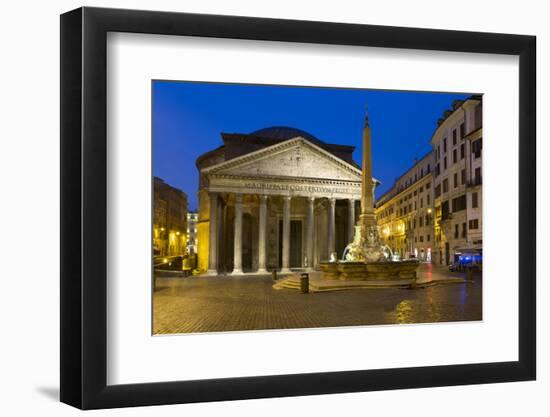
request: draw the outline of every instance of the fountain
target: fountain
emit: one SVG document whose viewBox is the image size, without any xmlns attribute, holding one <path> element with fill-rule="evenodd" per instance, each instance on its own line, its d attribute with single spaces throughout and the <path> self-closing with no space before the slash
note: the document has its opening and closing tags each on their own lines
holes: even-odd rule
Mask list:
<svg viewBox="0 0 550 417">
<path fill-rule="evenodd" d="M 415 283 L 418 260 L 394 260 L 393 254 L 390 248 L 386 245 L 381 244 L 374 209 L 374 184 L 372 177 L 371 133 L 367 113 L 363 130 L 362 180 L 361 211 L 358 223 L 355 227 L 354 240 L 346 246 L 341 260 L 332 260 L 328 262 L 322 262 L 320 266 L 324 279 L 336 280 L 387 281 L 399 281 L 401 285 L 404 280 L 410 280 L 411 285 Z"/>
</svg>

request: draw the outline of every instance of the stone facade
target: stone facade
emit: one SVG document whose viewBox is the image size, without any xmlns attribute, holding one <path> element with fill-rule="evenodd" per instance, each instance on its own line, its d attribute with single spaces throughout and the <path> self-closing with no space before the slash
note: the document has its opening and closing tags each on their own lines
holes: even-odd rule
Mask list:
<svg viewBox="0 0 550 417">
<path fill-rule="evenodd" d="M 269 128 L 250 134 L 222 134 L 224 145 L 199 157 L 196 164 L 200 172 L 198 236 L 199 269 L 211 274 L 259 272 L 277 269 L 284 273 L 294 269 L 314 269 L 332 253 L 340 255 L 352 237 L 350 233 L 358 215 L 361 193 L 361 171 L 352 158 L 353 146 L 327 144 L 305 132 L 291 128 Z"/>
<path fill-rule="evenodd" d="M 187 254 L 197 254 L 197 230 L 198 212 L 188 212 L 187 215 Z"/>
<path fill-rule="evenodd" d="M 431 141 L 435 162 L 434 179 L 435 221 L 434 228 L 436 248 L 434 255 L 435 262 L 442 265 L 448 265 L 456 260 L 454 256 L 466 248 L 482 249 L 482 105 L 481 96 L 473 96 L 466 100 L 455 102 L 452 109 L 448 111 L 440 121 Z"/>
<path fill-rule="evenodd" d="M 376 202 L 376 215 L 382 241 L 403 259 L 414 258 L 424 261 L 431 261 L 432 257 L 434 241 L 433 228 L 433 215 L 434 207 L 432 170 L 433 166 L 433 155 L 431 151 L 417 162 L 407 172 L 397 179 L 393 187 Z"/>
<path fill-rule="evenodd" d="M 431 139 L 432 151 L 426 155 L 396 181 L 392 188 L 376 202 L 376 214 L 381 236 L 384 242 L 404 258 L 412 257 L 442 265 L 448 265 L 456 261 L 455 256 L 465 249 L 482 249 L 482 96 L 472 96 L 465 100 L 454 101 L 452 108 L 444 112 Z"/>
<path fill-rule="evenodd" d="M 187 195 L 181 190 L 171 186 L 156 176 L 153 181 L 153 250 L 155 256 L 165 256 L 182 255 L 186 253 L 187 213 Z"/>
</svg>

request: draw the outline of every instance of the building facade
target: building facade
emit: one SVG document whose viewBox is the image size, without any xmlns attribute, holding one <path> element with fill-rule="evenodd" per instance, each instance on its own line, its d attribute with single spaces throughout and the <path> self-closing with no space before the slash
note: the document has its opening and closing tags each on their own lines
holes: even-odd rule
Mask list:
<svg viewBox="0 0 550 417">
<path fill-rule="evenodd" d="M 434 260 L 441 265 L 449 265 L 465 249 L 482 249 L 482 103 L 481 96 L 472 96 L 464 101 L 455 101 L 451 109 L 445 112 L 440 120 L 431 140 L 435 166 L 433 174 L 434 178 L 435 220 L 434 224 L 435 242 Z"/>
<path fill-rule="evenodd" d="M 223 145 L 199 157 L 196 162 L 199 173 L 198 251 L 199 269 L 214 274 L 255 272 L 260 273 L 275 269 L 284 273 L 294 269 L 313 269 L 333 254 L 339 257 L 352 238 L 361 199 L 361 171 L 352 158 L 353 146 L 328 144 L 301 130 L 287 127 L 271 127 L 248 134 L 222 134 Z"/>
<path fill-rule="evenodd" d="M 154 177 L 153 182 L 153 251 L 155 256 L 167 256 L 182 255 L 186 253 L 187 211 L 188 204 L 187 199 L 187 195 L 181 190 L 171 186 L 158 177 Z"/>
<path fill-rule="evenodd" d="M 198 212 L 188 212 L 187 215 L 187 251 L 186 249 L 187 254 L 197 254 L 197 234 Z"/>
<path fill-rule="evenodd" d="M 433 255 L 434 239 L 433 214 L 434 210 L 433 181 L 432 171 L 434 166 L 433 153 L 430 152 L 412 166 L 407 172 L 397 179 L 391 189 L 378 199 L 375 211 L 381 240 L 392 249 L 392 251 L 402 259 L 414 258 L 424 261 L 431 262 Z"/>
</svg>

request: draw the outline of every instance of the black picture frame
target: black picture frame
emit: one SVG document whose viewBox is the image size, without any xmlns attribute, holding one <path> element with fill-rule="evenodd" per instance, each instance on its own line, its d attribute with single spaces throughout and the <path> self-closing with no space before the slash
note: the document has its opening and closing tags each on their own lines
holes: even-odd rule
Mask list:
<svg viewBox="0 0 550 417">
<path fill-rule="evenodd" d="M 532 36 L 287 20 L 84 7 L 61 15 L 61 329 L 61 401 L 82 409 L 90 409 L 322 394 L 532 380 L 536 378 L 536 114 L 536 38 Z M 514 55 L 519 56 L 519 203 L 519 361 L 505 362 L 265 376 L 107 386 L 107 287 L 106 283 L 107 195 L 107 172 L 106 49 L 108 32 L 120 32 L 311 43 Z"/>
</svg>

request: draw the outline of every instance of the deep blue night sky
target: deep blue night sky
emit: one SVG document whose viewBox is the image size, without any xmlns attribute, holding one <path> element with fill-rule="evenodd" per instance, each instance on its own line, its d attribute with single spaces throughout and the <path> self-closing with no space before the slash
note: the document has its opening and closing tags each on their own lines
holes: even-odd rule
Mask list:
<svg viewBox="0 0 550 417">
<path fill-rule="evenodd" d="M 357 146 L 353 158 L 360 164 L 362 151 L 361 146 L 365 107 L 368 104 L 369 119 L 372 132 L 373 174 L 382 183 L 377 190 L 377 198 L 391 187 L 395 179 L 406 171 L 417 158 L 430 151 L 430 138 L 443 111 L 451 107 L 453 100 L 466 98 L 468 94 L 428 93 L 370 90 L 271 86 L 183 82 L 153 81 L 153 173 L 168 183 L 183 190 L 189 196 L 189 210 L 197 210 L 198 172 L 194 162 L 198 156 L 221 145 L 222 141 L 220 133 L 249 133 L 268 126 L 290 126 L 304 130 L 325 142 Z"/>
</svg>

